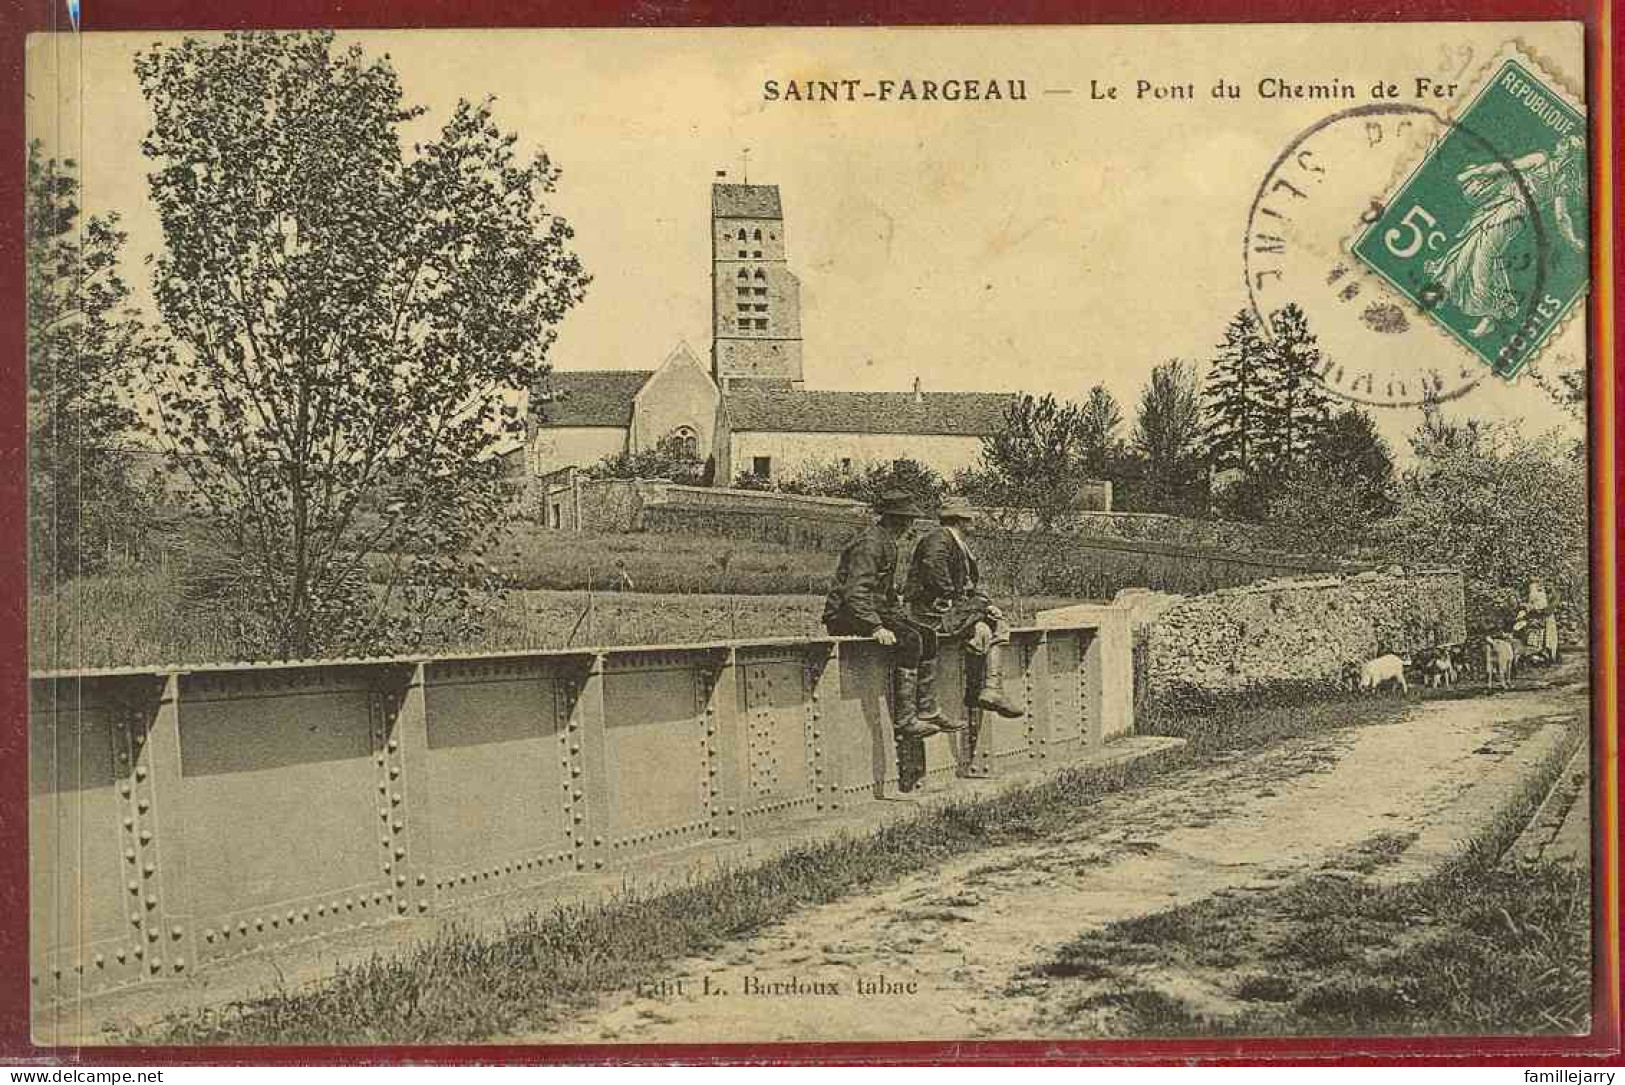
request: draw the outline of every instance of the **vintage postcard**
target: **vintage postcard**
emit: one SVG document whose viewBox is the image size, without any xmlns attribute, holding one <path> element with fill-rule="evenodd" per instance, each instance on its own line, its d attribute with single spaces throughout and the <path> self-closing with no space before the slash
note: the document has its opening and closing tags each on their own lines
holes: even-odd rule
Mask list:
<svg viewBox="0 0 1625 1085">
<path fill-rule="evenodd" d="M 1527 1036 L 1558 1047 L 1603 1030 L 1615 903 L 1594 854 L 1593 769 L 1611 750 L 1615 704 L 1593 694 L 1592 659 L 1612 660 L 1612 570 L 1593 563 L 1614 505 L 1588 426 L 1593 207 L 1584 32 L 1580 23 L 66 33 L 28 39 L 29 942 L 33 1037 L 38 1045 L 629 1045 L 1028 1040 L 1080 1043 L 1218 1038 Z"/>
</svg>

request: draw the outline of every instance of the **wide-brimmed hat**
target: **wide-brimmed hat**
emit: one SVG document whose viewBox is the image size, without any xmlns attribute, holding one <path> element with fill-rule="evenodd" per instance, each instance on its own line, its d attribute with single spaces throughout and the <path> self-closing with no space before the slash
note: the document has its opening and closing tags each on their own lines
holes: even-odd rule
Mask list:
<svg viewBox="0 0 1625 1085">
<path fill-rule="evenodd" d="M 874 506 L 874 511 L 882 516 L 891 515 L 918 518 L 925 515 L 914 495 L 904 490 L 892 490 L 884 492 Z"/>
<path fill-rule="evenodd" d="M 976 508 L 964 497 L 950 496 L 943 501 L 938 510 L 938 519 L 944 521 L 952 519 L 967 521 L 975 519 L 978 513 Z"/>
</svg>

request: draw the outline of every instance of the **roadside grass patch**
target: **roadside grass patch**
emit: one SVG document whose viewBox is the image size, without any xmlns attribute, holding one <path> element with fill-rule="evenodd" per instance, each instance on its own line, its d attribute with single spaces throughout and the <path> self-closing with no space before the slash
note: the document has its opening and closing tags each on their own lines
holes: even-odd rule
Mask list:
<svg viewBox="0 0 1625 1085">
<path fill-rule="evenodd" d="M 1241 698 L 1225 700 L 1197 711 L 1188 711 L 1172 706 L 1154 705 L 1136 717 L 1136 733 L 1185 738 L 1196 749 L 1214 752 L 1241 750 L 1282 739 L 1352 727 L 1396 723 L 1417 706 L 1417 701 L 1398 698 L 1320 697 L 1303 694 L 1272 704 Z M 1336 758 L 1311 751 L 1303 755 L 1331 766 Z"/>
<path fill-rule="evenodd" d="M 1108 925 L 1080 936 L 1034 969 L 1043 976 L 1077 977 L 1103 989 L 1069 999 L 1073 1026 L 1088 1033 L 1102 1020 L 1112 1034 L 1140 1036 L 1260 1034 L 1574 1034 L 1589 1029 L 1591 960 L 1590 883 L 1587 871 L 1563 862 L 1508 864 L 1500 860 L 1586 734 L 1577 724 L 1498 819 L 1446 868 L 1415 882 L 1384 886 L 1346 873 L 1349 862 L 1267 892 L 1216 895 L 1181 907 Z M 1182 982 L 1209 983 L 1248 1005 L 1239 1012 L 1221 1015 L 1169 1008 Z M 1406 838 L 1384 833 L 1351 851 L 1377 869 L 1402 852 Z M 1233 970 L 1240 961 L 1255 967 L 1244 975 Z M 1113 1010 L 1104 1020 L 1094 1012 L 1104 1005 Z"/>
<path fill-rule="evenodd" d="M 1368 874 L 1396 862 L 1403 853 L 1417 838 L 1419 834 L 1415 831 L 1403 833 L 1381 833 L 1357 844 L 1323 864 L 1323 869 L 1351 871 L 1362 874 Z"/>
</svg>

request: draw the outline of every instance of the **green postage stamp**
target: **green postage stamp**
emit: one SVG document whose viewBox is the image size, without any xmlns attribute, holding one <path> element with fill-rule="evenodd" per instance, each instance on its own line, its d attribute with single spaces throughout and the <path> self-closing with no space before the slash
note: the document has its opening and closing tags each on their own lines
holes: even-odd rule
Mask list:
<svg viewBox="0 0 1625 1085">
<path fill-rule="evenodd" d="M 1588 242 L 1586 125 L 1583 109 L 1529 58 L 1517 52 L 1493 64 L 1490 79 L 1449 122 L 1445 136 L 1432 146 L 1351 246 L 1358 257 L 1503 378 L 1513 379 L 1575 308 L 1586 292 L 1589 267 Z"/>
</svg>

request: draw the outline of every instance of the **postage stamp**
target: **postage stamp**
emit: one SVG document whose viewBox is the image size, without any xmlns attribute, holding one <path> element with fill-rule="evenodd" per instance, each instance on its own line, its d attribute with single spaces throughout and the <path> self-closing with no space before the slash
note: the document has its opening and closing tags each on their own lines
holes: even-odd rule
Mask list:
<svg viewBox="0 0 1625 1085">
<path fill-rule="evenodd" d="M 1517 53 L 1496 60 L 1490 77 L 1367 225 L 1352 247 L 1352 253 L 1502 378 L 1515 378 L 1585 295 L 1588 283 L 1586 126 L 1583 110 L 1529 57 Z"/>
</svg>

